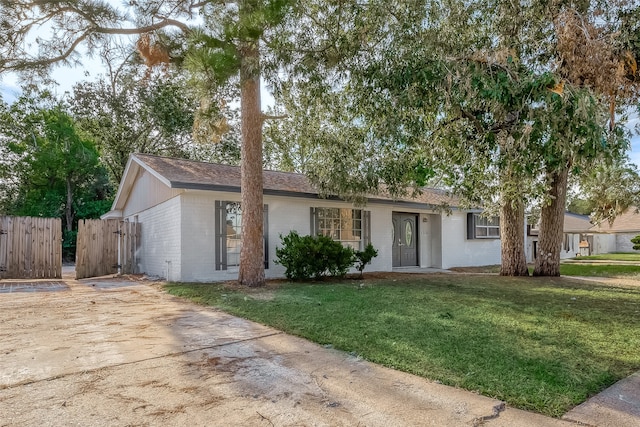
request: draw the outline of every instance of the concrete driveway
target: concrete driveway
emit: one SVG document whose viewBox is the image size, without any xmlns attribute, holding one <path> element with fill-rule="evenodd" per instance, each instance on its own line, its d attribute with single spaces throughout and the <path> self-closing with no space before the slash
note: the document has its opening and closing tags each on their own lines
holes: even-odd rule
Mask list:
<svg viewBox="0 0 640 427">
<path fill-rule="evenodd" d="M 164 293 L 158 285 L 148 282 L 111 279 L 30 283 L 0 282 L 0 426 L 106 426 L 150 425 L 193 426 L 478 426 L 571 426 L 576 424 L 506 407 L 499 401 L 427 381 L 421 378 L 371 364 L 341 352 L 325 348 L 267 327 L 178 299 Z"/>
</svg>

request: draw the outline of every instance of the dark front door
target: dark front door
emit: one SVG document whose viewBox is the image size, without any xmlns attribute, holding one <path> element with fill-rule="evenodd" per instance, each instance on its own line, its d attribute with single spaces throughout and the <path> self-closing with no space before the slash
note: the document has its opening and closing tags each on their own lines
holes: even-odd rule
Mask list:
<svg viewBox="0 0 640 427">
<path fill-rule="evenodd" d="M 392 213 L 392 218 L 393 230 L 392 263 L 393 267 L 417 266 L 417 241 L 418 235 L 416 227 L 417 221 L 417 215 L 413 214 Z"/>
</svg>

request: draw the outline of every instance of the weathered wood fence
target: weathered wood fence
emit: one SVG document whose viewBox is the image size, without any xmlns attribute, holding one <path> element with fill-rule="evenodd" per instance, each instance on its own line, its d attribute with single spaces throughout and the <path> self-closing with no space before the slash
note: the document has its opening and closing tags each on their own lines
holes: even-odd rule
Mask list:
<svg viewBox="0 0 640 427">
<path fill-rule="evenodd" d="M 78 224 L 78 234 L 76 248 L 76 275 L 77 279 L 120 273 L 125 274 L 132 274 L 136 272 L 136 252 L 139 242 L 140 225 L 137 223 L 113 219 L 105 220 L 81 220 Z"/>
<path fill-rule="evenodd" d="M 22 217 L 0 216 L 0 279 L 42 279 L 61 278 L 62 274 L 62 233 L 61 220 L 56 218 Z"/>
</svg>

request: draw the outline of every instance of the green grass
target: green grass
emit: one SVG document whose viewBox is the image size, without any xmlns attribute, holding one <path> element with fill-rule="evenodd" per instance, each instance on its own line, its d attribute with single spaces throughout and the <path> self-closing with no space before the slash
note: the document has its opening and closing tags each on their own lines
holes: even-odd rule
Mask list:
<svg viewBox="0 0 640 427">
<path fill-rule="evenodd" d="M 625 261 L 640 262 L 640 252 L 638 253 L 611 253 L 595 255 L 587 256 L 582 256 L 571 259 L 578 260 L 602 260 Z"/>
<path fill-rule="evenodd" d="M 561 275 L 570 276 L 601 277 L 617 277 L 640 276 L 640 266 L 632 265 L 600 264 L 572 264 L 566 263 L 560 265 L 560 271 Z"/>
<path fill-rule="evenodd" d="M 560 270 L 561 275 L 566 276 L 604 277 L 622 277 L 637 276 L 640 280 L 640 265 L 605 264 L 571 263 L 561 263 Z M 471 273 L 489 273 L 498 274 L 500 270 L 500 265 L 488 265 L 490 266 L 472 267 L 467 267 L 451 268 L 452 271 Z M 529 273 L 533 274 L 533 265 L 529 265 Z"/>
<path fill-rule="evenodd" d="M 340 282 L 313 284 L 283 284 L 276 289 L 254 290 L 229 289 L 221 285 L 168 284 L 165 289 L 172 294 L 188 298 L 314 341 L 356 354 L 367 360 L 503 400 L 516 407 L 558 417 L 585 399 L 640 368 L 640 289 L 609 288 L 596 284 L 578 284 L 558 278 L 515 278 L 492 276 L 435 275 L 426 277 L 369 280 L 362 282 L 347 280 Z"/>
</svg>

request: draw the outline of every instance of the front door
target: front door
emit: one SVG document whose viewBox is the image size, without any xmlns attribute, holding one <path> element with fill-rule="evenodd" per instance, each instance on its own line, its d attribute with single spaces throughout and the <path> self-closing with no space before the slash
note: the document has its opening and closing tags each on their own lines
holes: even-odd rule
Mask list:
<svg viewBox="0 0 640 427">
<path fill-rule="evenodd" d="M 417 241 L 418 235 L 416 227 L 417 221 L 417 214 L 392 213 L 392 220 L 393 227 L 392 236 L 392 240 L 393 244 L 392 249 L 392 263 L 393 267 L 417 266 Z"/>
</svg>

